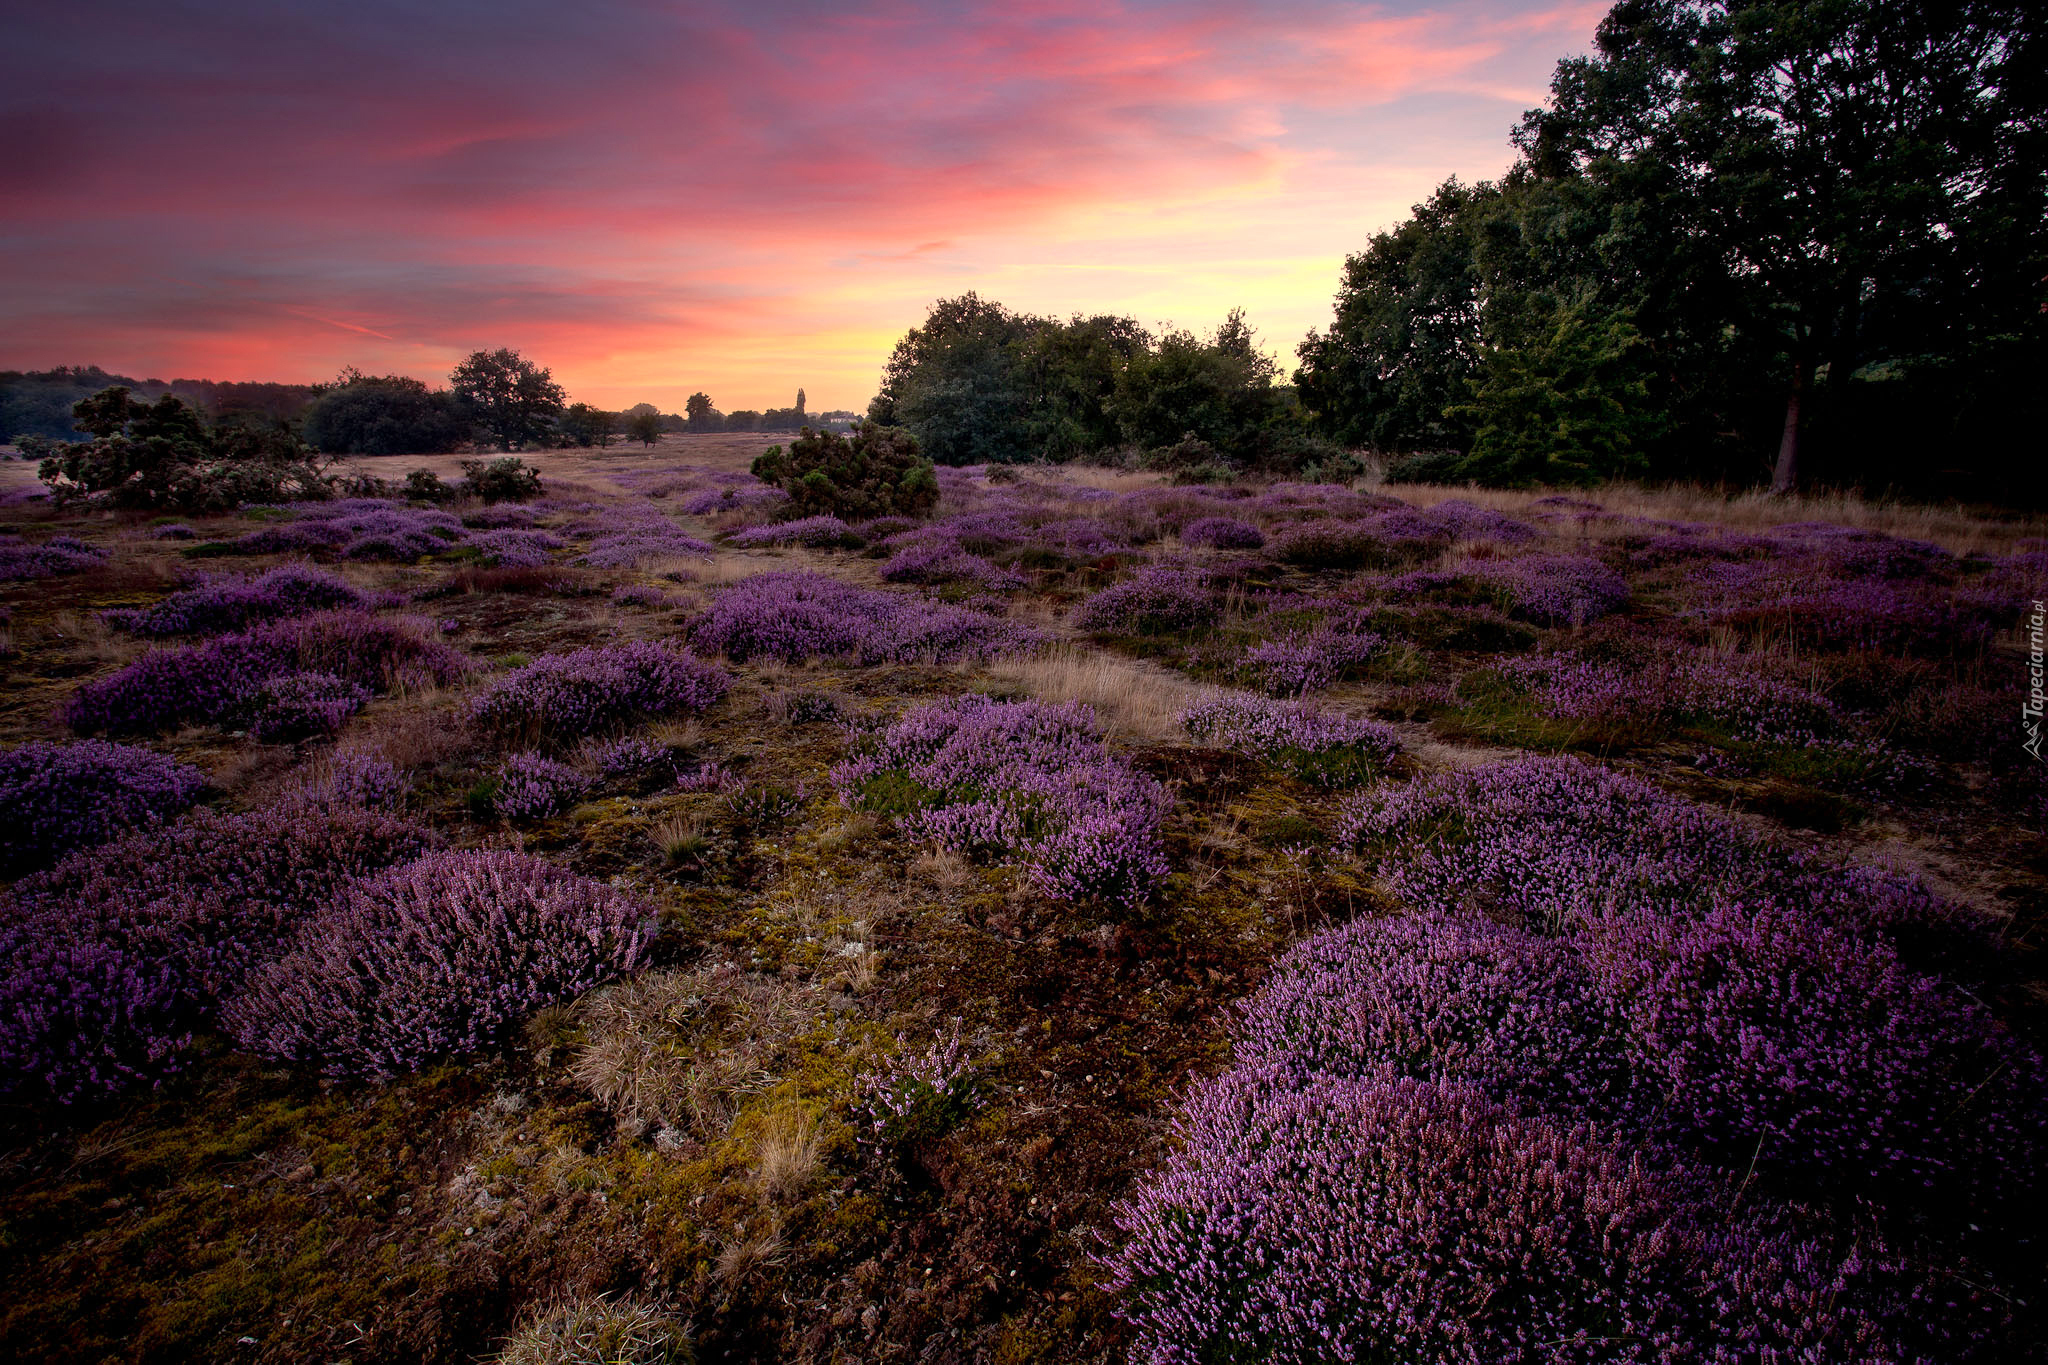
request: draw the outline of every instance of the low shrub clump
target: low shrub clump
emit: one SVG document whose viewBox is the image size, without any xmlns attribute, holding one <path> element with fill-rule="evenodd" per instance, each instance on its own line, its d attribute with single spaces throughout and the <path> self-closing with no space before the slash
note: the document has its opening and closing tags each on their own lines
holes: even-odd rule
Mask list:
<svg viewBox="0 0 2048 1365">
<path fill-rule="evenodd" d="M 1158 827 L 1172 799 L 1162 786 L 1106 754 L 1089 708 L 1032 701 L 1002 702 L 970 694 L 918 708 L 864 743 L 854 757 L 832 769 L 832 780 L 847 806 L 897 817 L 909 835 L 955 849 L 1019 861 L 1035 891 L 1055 901 L 1096 898 L 1131 906 L 1145 900 L 1168 870 Z"/>
<path fill-rule="evenodd" d="M 716 666 L 658 643 L 641 641 L 544 656 L 494 681 L 470 704 L 470 718 L 479 729 L 502 743 L 557 743 L 628 726 L 654 717 L 702 711 L 726 695 L 731 677 Z"/>
<path fill-rule="evenodd" d="M 205 776 L 197 769 L 148 750 L 96 740 L 68 744 L 30 743 L 0 753 L 0 875 L 10 876 L 57 862 L 78 849 L 100 844 L 127 831 L 173 818 L 193 804 L 206 785 Z"/>
<path fill-rule="evenodd" d="M 628 892 L 568 872 L 538 858 L 510 851 L 442 851 L 424 856 L 352 886 L 306 923 L 282 955 L 255 970 L 224 1014 L 228 1030 L 245 1047 L 276 1060 L 312 1063 L 329 1075 L 393 1075 L 412 1070 L 439 1054 L 479 1051 L 542 1005 L 573 997 L 640 965 L 654 934 L 654 909 Z"/>
<path fill-rule="evenodd" d="M 1383 636 L 1349 622 L 1328 622 L 1305 632 L 1292 632 L 1259 642 L 1245 653 L 1239 672 L 1261 691 L 1273 696 L 1298 696 L 1329 687 L 1370 660 L 1384 646 Z"/>
<path fill-rule="evenodd" d="M 1619 610 L 1629 602 L 1630 590 L 1625 578 L 1599 560 L 1583 556 L 1536 554 L 1505 560 L 1475 561 L 1470 570 L 1481 580 L 1502 594 L 1511 613 L 1540 626 L 1582 626 Z"/>
<path fill-rule="evenodd" d="M 108 552 L 101 547 L 66 536 L 57 536 L 40 543 L 27 542 L 9 534 L 0 536 L 0 581 L 15 581 L 42 578 L 79 572 L 100 566 L 107 561 Z"/>
<path fill-rule="evenodd" d="M 828 513 L 743 529 L 727 537 L 728 543 L 741 548 L 789 545 L 817 548 L 859 548 L 865 541 L 839 517 Z"/>
<path fill-rule="evenodd" d="M 1206 546 L 1218 549 L 1259 549 L 1266 544 L 1266 536 L 1257 526 L 1239 519 L 1227 517 L 1206 517 L 1189 522 L 1179 533 L 1182 543 L 1193 546 Z"/>
<path fill-rule="evenodd" d="M 1188 734 L 1199 741 L 1243 752 L 1304 781 L 1327 787 L 1355 786 L 1380 775 L 1401 751 L 1397 735 L 1386 725 L 1308 703 L 1234 693 L 1199 703 L 1182 714 L 1179 722 Z"/>
<path fill-rule="evenodd" d="M 535 753 L 520 753 L 509 757 L 497 772 L 491 800 L 497 813 L 509 819 L 537 819 L 553 815 L 579 798 L 590 786 L 589 779 L 576 768 Z"/>
<path fill-rule="evenodd" d="M 508 568 L 537 568 L 551 563 L 555 552 L 565 548 L 567 544 L 562 538 L 546 531 L 514 527 L 473 533 L 466 543 L 485 563 Z"/>
<path fill-rule="evenodd" d="M 365 609 L 373 605 L 369 597 L 336 575 L 305 565 L 282 565 L 251 579 L 223 577 L 177 592 L 148 608 L 109 610 L 101 616 L 112 627 L 144 637 L 209 636 L 243 629 L 261 622 L 334 609 Z"/>
<path fill-rule="evenodd" d="M 920 1054 L 899 1054 L 860 1078 L 854 1110 L 862 1142 L 885 1153 L 898 1153 L 944 1136 L 972 1111 L 975 1098 L 974 1074 L 958 1027 Z"/>
<path fill-rule="evenodd" d="M 939 489 L 931 462 L 920 456 L 917 441 L 907 430 L 862 421 L 849 436 L 807 428 L 786 448 L 775 446 L 753 461 L 752 474 L 788 494 L 790 510 L 798 517 L 827 515 L 856 520 L 892 515 L 920 515 L 938 502 Z"/>
<path fill-rule="evenodd" d="M 922 597 L 862 588 L 816 573 L 769 573 L 748 578 L 719 590 L 708 611 L 690 625 L 691 642 L 740 662 L 769 657 L 796 664 L 815 658 L 867 665 L 886 662 L 982 660 L 1032 647 L 1040 638 L 1027 629 L 975 610 L 938 603 Z"/>
<path fill-rule="evenodd" d="M 460 484 L 460 491 L 485 503 L 522 502 L 541 495 L 544 490 L 539 471 L 515 455 L 487 460 L 472 459 L 460 462 L 465 475 Z"/>
<path fill-rule="evenodd" d="M 711 558 L 715 553 L 714 547 L 699 538 L 688 535 L 672 522 L 661 519 L 634 524 L 623 530 L 597 536 L 588 551 L 574 562 L 585 566 L 603 568 L 639 568 L 661 560 L 677 558 Z"/>
<path fill-rule="evenodd" d="M 1087 631 L 1142 635 L 1156 635 L 1213 626 L 1221 617 L 1221 604 L 1203 574 L 1191 570 L 1155 567 L 1143 570 L 1130 579 L 1114 584 L 1086 600 L 1074 613 L 1074 626 Z"/>
<path fill-rule="evenodd" d="M 264 811 L 227 816 L 201 807 L 176 822 L 85 850 L 16 884 L 0 914 L 0 1090 L 69 1102 L 96 1097 L 181 1070 L 197 1036 L 214 1024 L 221 1000 L 313 910 L 353 880 L 426 851 L 434 836 L 393 816 L 335 801 L 300 798 Z"/>
<path fill-rule="evenodd" d="M 333 673 L 301 672 L 271 678 L 258 687 L 249 699 L 249 733 L 260 742 L 275 743 L 333 735 L 370 700 L 369 689 Z"/>
<path fill-rule="evenodd" d="M 460 679 L 471 667 L 464 655 L 430 638 L 422 626 L 355 611 L 337 611 L 269 622 L 195 646 L 156 650 L 108 677 L 82 685 L 65 705 L 62 718 L 78 734 L 145 735 L 196 723 L 226 726 L 247 723 L 266 684 L 290 674 L 327 674 L 372 694 L 403 685 L 441 685 Z"/>
</svg>

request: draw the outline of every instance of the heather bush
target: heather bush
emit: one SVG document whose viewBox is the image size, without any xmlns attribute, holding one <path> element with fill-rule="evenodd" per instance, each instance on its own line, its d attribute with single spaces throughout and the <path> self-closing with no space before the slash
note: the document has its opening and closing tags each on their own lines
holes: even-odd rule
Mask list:
<svg viewBox="0 0 2048 1365">
<path fill-rule="evenodd" d="M 789 495 L 779 488 L 755 484 L 702 491 L 682 503 L 682 511 L 687 515 L 711 517 L 756 511 L 764 508 L 780 506 L 790 501 Z"/>
<path fill-rule="evenodd" d="M 675 599 L 665 590 L 648 585 L 630 584 L 614 588 L 610 600 L 616 606 L 630 606 L 654 609 L 665 609 L 676 605 Z"/>
<path fill-rule="evenodd" d="M 886 662 L 981 660 L 1034 647 L 1040 638 L 1025 628 L 978 611 L 937 603 L 923 597 L 862 588 L 823 575 L 805 572 L 760 574 L 719 589 L 708 611 L 689 626 L 692 643 L 740 662 L 763 657 L 798 663 L 815 658 L 867 665 Z"/>
<path fill-rule="evenodd" d="M 899 1152 L 942 1137 L 971 1113 L 976 1098 L 973 1073 L 957 1022 L 952 1031 L 919 1055 L 897 1054 L 858 1080 L 853 1114 L 863 1143 L 884 1152 Z"/>
<path fill-rule="evenodd" d="M 503 567 L 539 567 L 552 562 L 553 553 L 567 547 L 567 543 L 557 536 L 545 531 L 529 529 L 508 528 L 472 534 L 466 543 L 487 563 Z"/>
<path fill-rule="evenodd" d="M 51 870 L 18 881 L 0 913 L 0 1090 L 75 1102 L 181 1070 L 195 1036 L 212 1026 L 220 1000 L 312 910 L 353 880 L 426 851 L 434 836 L 391 816 L 337 803 L 292 798 L 269 810 L 230 816 L 200 807 L 173 823 L 74 854 Z"/>
<path fill-rule="evenodd" d="M 224 1012 L 225 1026 L 241 1045 L 272 1059 L 312 1063 L 329 1075 L 393 1075 L 411 1070 L 440 1054 L 478 1051 L 539 1007 L 583 993 L 641 964 L 655 931 L 653 908 L 632 894 L 569 872 L 538 858 L 510 851 L 444 851 L 429 854 L 350 887 L 306 922 L 282 955 L 254 970 Z"/>
<path fill-rule="evenodd" d="M 1997 631 L 2010 626 L 2020 602 L 1997 592 L 1981 597 L 1934 581 L 1877 577 L 1837 577 L 1807 556 L 1692 565 L 1679 586 L 1684 615 L 1705 625 L 1736 631 L 1754 638 L 1817 650 L 1864 650 L 1896 655 L 1938 657 L 1973 654 L 1982 650 Z"/>
<path fill-rule="evenodd" d="M 1243 752 L 1304 781 L 1327 787 L 1353 786 L 1380 775 L 1401 750 L 1397 736 L 1388 726 L 1305 702 L 1277 700 L 1244 694 L 1227 694 L 1197 704 L 1179 717 L 1183 730 L 1198 741 Z"/>
<path fill-rule="evenodd" d="M 385 499 L 348 499 L 326 504 L 296 504 L 291 509 L 296 519 L 261 528 L 232 540 L 196 546 L 186 554 L 227 555 L 328 552 L 353 560 L 410 561 L 444 552 L 468 536 L 460 522 L 448 512 L 399 504 Z"/>
<path fill-rule="evenodd" d="M 1133 1360 L 1250 1362 L 1591 1360 L 1618 1361 L 1894 1360 L 1892 1314 L 1874 1285 L 1888 1267 L 1793 1237 L 1754 1212 L 1730 1212 L 1731 1189 L 1680 1164 L 1660 1162 L 1588 1125 L 1510 1111 L 1468 1089 L 1402 1078 L 1316 1079 L 1298 1087 L 1266 1070 L 1245 1066 L 1195 1088 L 1178 1122 L 1179 1148 L 1115 1214 L 1121 1242 L 1106 1258 L 1111 1287 L 1137 1331 Z"/>
<path fill-rule="evenodd" d="M 1568 653 L 1512 660 L 1495 666 L 1495 674 L 1532 694 L 1544 714 L 1555 718 L 1650 727 L 1677 725 L 1707 728 L 1744 742 L 1809 747 L 1840 730 L 1843 721 L 1824 694 L 1770 677 L 1755 659 L 1676 650 L 1652 655 L 1634 667 L 1593 661 Z"/>
<path fill-rule="evenodd" d="M 743 548 L 790 545 L 818 548 L 858 548 L 865 542 L 839 516 L 825 514 L 748 528 L 732 533 L 727 539 L 729 544 Z"/>
<path fill-rule="evenodd" d="M 1383 637 L 1352 622 L 1324 622 L 1308 632 L 1294 632 L 1261 641 L 1245 652 L 1239 670 L 1246 680 L 1271 696 L 1297 696 L 1326 688 L 1370 660 L 1384 645 Z"/>
<path fill-rule="evenodd" d="M 1221 604 L 1202 574 L 1192 570 L 1158 567 L 1146 569 L 1089 597 L 1072 615 L 1075 627 L 1090 631 L 1148 635 L 1195 629 L 1215 624 L 1221 617 Z"/>
<path fill-rule="evenodd" d="M 340 577 L 305 565 L 282 565 L 252 579 L 219 578 L 176 593 L 148 608 L 109 610 L 101 616 L 111 627 L 142 636 L 214 635 L 242 629 L 260 622 L 339 608 L 366 608 L 372 605 L 369 598 Z"/>
<path fill-rule="evenodd" d="M 1187 523 L 1179 533 L 1182 543 L 1193 546 L 1206 546 L 1218 549 L 1259 549 L 1266 544 L 1266 536 L 1257 526 L 1243 520 L 1227 517 L 1206 517 Z"/>
<path fill-rule="evenodd" d="M 716 552 L 710 544 L 684 532 L 673 523 L 664 520 L 633 524 L 627 529 L 597 536 L 586 553 L 575 561 L 579 564 L 603 568 L 640 568 L 654 562 L 680 557 L 711 558 Z"/>
<path fill-rule="evenodd" d="M 340 749 L 314 762 L 295 790 L 299 799 L 315 803 L 353 806 L 374 810 L 396 810 L 403 806 L 410 791 L 410 780 L 402 771 L 382 756 L 360 749 Z"/>
<path fill-rule="evenodd" d="M 479 729 L 500 742 L 557 744 L 602 731 L 616 730 L 653 717 L 703 711 L 726 694 L 731 677 L 714 665 L 655 642 L 632 642 L 544 656 L 495 680 L 470 704 L 470 718 Z"/>
<path fill-rule="evenodd" d="M 192 805 L 207 783 L 199 770 L 148 750 L 94 740 L 69 744 L 29 743 L 0 753 L 0 875 L 10 876 L 55 862 L 78 849 L 100 844 L 129 830 L 170 819 Z"/>
<path fill-rule="evenodd" d="M 497 770 L 491 803 L 498 814 L 508 819 L 538 819 L 553 815 L 579 799 L 590 786 L 590 780 L 578 769 L 535 753 L 512 754 Z"/>
<path fill-rule="evenodd" d="M 361 685 L 330 673 L 300 672 L 269 678 L 256 689 L 248 703 L 248 730 L 259 742 L 276 743 L 334 734 L 369 701 L 370 692 Z"/>
<path fill-rule="evenodd" d="M 1025 579 L 1014 571 L 1000 568 L 980 557 L 941 543 L 907 545 L 892 556 L 880 571 L 880 577 L 889 582 L 931 585 L 954 583 L 973 583 L 996 592 L 1024 587 Z"/>
<path fill-rule="evenodd" d="M 1167 868 L 1158 826 L 1172 799 L 1163 787 L 1105 753 L 1088 707 L 1030 701 L 1001 703 L 975 694 L 920 707 L 879 733 L 863 737 L 853 757 L 831 769 L 831 779 L 847 806 L 897 817 L 908 835 L 959 850 L 1020 861 L 1035 892 L 1055 900 L 1097 898 L 1131 906 L 1146 899 Z"/>
<path fill-rule="evenodd" d="M 106 561 L 108 552 L 101 547 L 66 536 L 58 536 L 41 543 L 30 543 L 8 534 L 0 534 L 0 581 L 18 581 L 74 573 L 97 567 Z"/>
<path fill-rule="evenodd" d="M 1467 570 L 1503 595 L 1510 612 L 1540 626 L 1582 626 L 1625 607 L 1631 596 L 1626 579 L 1599 561 L 1590 557 L 1538 554 L 1507 560 L 1471 561 Z"/>
<path fill-rule="evenodd" d="M 1282 533 L 1274 540 L 1272 551 L 1284 562 L 1311 569 L 1343 569 L 1376 568 L 1432 557 L 1450 546 L 1451 528 L 1411 508 L 1397 507 L 1361 520 L 1322 519 L 1304 522 Z"/>
<path fill-rule="evenodd" d="M 152 651 L 110 676 L 81 685 L 64 707 L 63 719 L 76 733 L 149 734 L 191 723 L 225 724 L 245 719 L 257 694 L 268 681 L 290 674 L 327 673 L 374 693 L 399 685 L 450 683 L 467 673 L 470 664 L 462 654 L 429 638 L 420 626 L 355 611 L 337 611 L 269 622 L 200 645 Z"/>
</svg>

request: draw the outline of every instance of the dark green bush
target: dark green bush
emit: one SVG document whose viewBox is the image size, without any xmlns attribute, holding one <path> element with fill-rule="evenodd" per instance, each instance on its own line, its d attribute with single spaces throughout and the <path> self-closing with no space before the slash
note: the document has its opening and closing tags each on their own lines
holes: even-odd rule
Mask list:
<svg viewBox="0 0 2048 1365">
<path fill-rule="evenodd" d="M 505 501 L 523 501 L 541 494 L 543 487 L 538 470 L 517 457 L 507 456 L 486 461 L 473 459 L 461 462 L 465 477 L 460 490 L 489 504 Z"/>
<path fill-rule="evenodd" d="M 752 463 L 753 475 L 789 493 L 788 517 L 795 518 L 829 514 L 851 521 L 890 515 L 917 515 L 929 511 L 938 501 L 938 487 L 931 463 L 921 457 L 916 439 L 906 430 L 863 421 L 854 427 L 850 438 L 807 428 L 786 448 L 772 447 Z"/>
<path fill-rule="evenodd" d="M 40 460 L 39 475 L 58 505 L 77 502 L 112 507 L 190 512 L 225 512 L 243 504 L 327 499 L 333 486 L 315 465 L 310 451 L 288 427 L 269 421 L 233 419 L 209 423 L 201 413 L 168 394 L 152 405 L 134 401 L 125 387 L 114 386 L 74 405 L 74 419 L 93 439 L 67 444 L 36 436 L 23 439 L 23 453 Z"/>
</svg>

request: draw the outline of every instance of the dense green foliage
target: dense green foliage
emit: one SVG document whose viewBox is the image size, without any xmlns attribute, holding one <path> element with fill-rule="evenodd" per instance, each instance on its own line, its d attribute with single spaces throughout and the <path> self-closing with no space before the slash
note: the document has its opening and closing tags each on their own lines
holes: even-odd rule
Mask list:
<svg viewBox="0 0 2048 1365">
<path fill-rule="evenodd" d="M 460 491 L 489 504 L 505 501 L 523 501 L 542 494 L 543 486 L 538 470 L 516 457 L 504 457 L 487 461 L 475 459 L 461 461 L 465 476 L 460 485 Z M 414 478 L 423 471 L 417 471 L 407 480 L 409 489 Z"/>
<path fill-rule="evenodd" d="M 520 444 L 545 442 L 554 420 L 565 412 L 564 392 L 547 371 L 508 348 L 491 352 L 477 351 L 456 367 L 451 377 L 452 391 L 473 412 L 478 431 L 508 453 Z"/>
<path fill-rule="evenodd" d="M 848 436 L 806 428 L 788 447 L 772 447 L 753 462 L 753 475 L 788 492 L 790 516 L 799 517 L 829 514 L 853 521 L 887 515 L 916 515 L 930 510 L 938 501 L 938 488 L 931 462 L 921 457 L 917 439 L 904 429 L 864 421 Z"/>
<path fill-rule="evenodd" d="M 319 393 L 305 413 L 303 432 L 307 443 L 323 453 L 379 455 L 450 452 L 464 446 L 471 436 L 472 417 L 450 390 L 431 390 L 419 380 L 397 375 L 372 377 L 347 369 L 338 382 Z"/>
<path fill-rule="evenodd" d="M 218 382 L 201 379 L 141 379 L 109 373 L 98 367 L 59 367 L 46 371 L 0 371 L 0 441 L 35 435 L 70 441 L 84 434 L 72 421 L 72 408 L 78 402 L 112 386 L 125 386 L 138 399 L 152 402 L 168 393 L 217 419 L 290 421 L 297 418 L 318 390 L 317 386 L 266 382 Z"/>
<path fill-rule="evenodd" d="M 1454 181 L 1347 262 L 1331 326 L 1301 344 L 1298 391 L 1314 426 L 1329 437 L 1390 452 L 1438 452 L 1409 466 L 1493 483 L 1574 482 L 1622 473 L 1795 482 L 1802 476 L 1972 496 L 2034 497 L 2013 457 L 2048 420 L 2037 377 L 2048 350 L 2043 304 L 2048 271 L 2048 70 L 2038 9 L 2008 0 L 1901 9 L 1867 0 L 1622 0 L 1600 26 L 1595 54 L 1559 64 L 1548 107 L 1529 113 L 1514 136 L 1522 157 L 1501 181 L 1467 188 Z"/>
<path fill-rule="evenodd" d="M 1125 445 L 1156 452 L 1199 442 L 1212 456 L 1241 465 L 1261 462 L 1296 438 L 1287 391 L 1276 383 L 1277 365 L 1256 348 L 1252 331 L 1236 311 L 1208 338 L 1177 330 L 1156 339 L 1132 319 L 1109 316 L 1060 320 L 1016 313 L 972 293 L 934 304 L 923 326 L 911 330 L 895 347 L 868 417 L 909 429 L 935 461 L 951 465 L 1070 458 Z"/>
<path fill-rule="evenodd" d="M 621 415 L 583 403 L 577 403 L 568 406 L 557 421 L 557 427 L 563 443 L 584 447 L 598 446 L 608 448 L 621 425 Z"/>
<path fill-rule="evenodd" d="M 39 474 L 58 504 L 82 501 L 111 507 L 185 511 L 224 511 L 242 504 L 327 498 L 332 489 L 303 442 L 284 424 L 249 415 L 213 420 L 168 393 L 148 405 L 133 398 L 125 387 L 113 386 L 73 405 L 73 422 L 92 439 L 64 444 L 37 435 L 22 439 L 23 452 L 40 459 Z"/>
</svg>

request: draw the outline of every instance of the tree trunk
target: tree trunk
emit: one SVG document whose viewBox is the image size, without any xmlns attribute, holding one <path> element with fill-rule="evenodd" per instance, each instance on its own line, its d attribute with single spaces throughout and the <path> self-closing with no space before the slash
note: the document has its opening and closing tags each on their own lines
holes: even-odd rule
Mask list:
<svg viewBox="0 0 2048 1365">
<path fill-rule="evenodd" d="M 1785 422 L 1773 478 L 1772 490 L 1775 495 L 1788 495 L 1795 491 L 1798 483 L 1798 449 L 1802 399 L 1810 381 L 1812 362 L 1804 353 L 1795 358 L 1792 384 L 1787 403 Z"/>
</svg>

